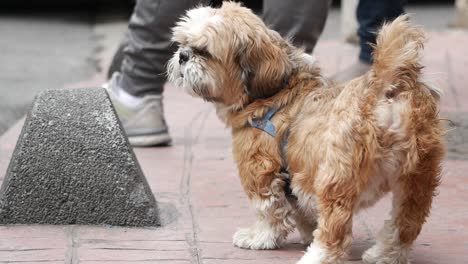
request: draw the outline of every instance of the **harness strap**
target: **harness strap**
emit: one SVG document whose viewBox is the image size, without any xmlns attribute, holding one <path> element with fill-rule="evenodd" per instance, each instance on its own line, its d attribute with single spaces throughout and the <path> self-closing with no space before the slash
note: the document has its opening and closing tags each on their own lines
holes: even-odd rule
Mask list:
<svg viewBox="0 0 468 264">
<path fill-rule="evenodd" d="M 275 138 L 277 136 L 276 131 L 276 129 L 274 125 L 271 121 L 272 117 L 279 111 L 279 109 L 275 107 L 268 110 L 268 111 L 263 118 L 254 118 L 251 123 L 250 126 L 261 130 L 267 133 L 271 136 Z M 283 161 L 283 164 L 286 165 L 286 152 L 287 140 L 289 135 L 289 131 L 286 131 L 286 132 L 280 144 L 280 150 Z M 286 167 L 285 167 L 281 169 L 284 171 L 287 171 Z"/>
<path fill-rule="evenodd" d="M 271 118 L 278 112 L 278 108 L 271 108 L 266 114 L 263 118 L 254 118 L 251 124 L 249 125 L 258 129 L 262 130 L 267 133 L 272 137 L 276 137 L 276 130 L 274 125 L 271 121 Z"/>
<path fill-rule="evenodd" d="M 276 136 L 276 129 L 274 125 L 271 121 L 272 117 L 280 110 L 277 108 L 271 108 L 265 115 L 264 117 L 260 118 L 254 118 L 250 126 L 261 130 L 267 133 L 271 136 L 275 138 Z M 281 175 L 283 175 L 285 183 L 284 189 L 286 196 L 293 199 L 298 199 L 292 193 L 290 186 L 290 176 L 288 172 L 286 161 L 286 150 L 287 142 L 289 134 L 289 129 L 284 135 L 279 147 L 280 147 L 281 157 L 282 155 L 283 166 L 280 171 Z"/>
</svg>

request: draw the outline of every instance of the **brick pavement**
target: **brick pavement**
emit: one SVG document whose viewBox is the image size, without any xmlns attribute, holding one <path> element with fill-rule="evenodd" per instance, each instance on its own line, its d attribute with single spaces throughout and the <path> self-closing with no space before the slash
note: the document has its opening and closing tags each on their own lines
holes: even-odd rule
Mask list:
<svg viewBox="0 0 468 264">
<path fill-rule="evenodd" d="M 86 226 L 0 226 L 0 263 L 84 263 L 88 264 L 121 263 L 166 263 L 177 264 L 196 263 L 211 264 L 296 263 L 306 246 L 299 243 L 298 234 L 293 234 L 282 249 L 267 251 L 255 251 L 239 249 L 232 246 L 231 238 L 237 227 L 245 227 L 253 222 L 253 214 L 241 189 L 232 159 L 229 130 L 218 120 L 211 106 L 184 94 L 180 89 L 168 85 L 165 95 L 167 117 L 174 140 L 174 146 L 165 148 L 145 148 L 135 149 L 139 161 L 151 187 L 162 208 L 164 226 L 156 229 Z M 445 91 L 442 103 L 443 116 L 450 116 L 460 127 L 449 143 L 452 154 L 444 163 L 443 179 L 439 194 L 435 199 L 432 213 L 415 245 L 412 255 L 415 264 L 468 264 L 468 166 L 464 127 L 468 123 L 461 118 L 468 109 L 468 73 L 468 31 L 445 31 L 431 34 L 431 39 L 426 47 L 425 58 L 427 69 Z M 348 263 L 360 263 L 360 254 L 372 244 L 375 235 L 389 211 L 389 198 L 356 216 L 354 223 L 354 242 Z M 356 57 L 357 49 L 335 40 L 321 41 L 315 51 L 326 75 L 348 66 Z M 22 124 L 21 121 L 0 138 L 0 178 L 4 174 Z M 103 81 L 103 73 L 85 82 L 69 86 L 97 85 Z M 103 64 L 108 63 L 109 54 L 105 54 Z"/>
</svg>

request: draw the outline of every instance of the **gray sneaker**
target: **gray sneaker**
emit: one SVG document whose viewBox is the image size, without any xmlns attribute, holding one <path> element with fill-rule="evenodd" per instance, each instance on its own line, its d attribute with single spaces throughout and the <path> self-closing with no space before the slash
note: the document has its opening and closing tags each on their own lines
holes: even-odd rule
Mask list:
<svg viewBox="0 0 468 264">
<path fill-rule="evenodd" d="M 114 74 L 107 84 L 102 85 L 107 91 L 128 138 L 131 145 L 135 147 L 158 146 L 163 146 L 170 145 L 171 139 L 166 122 L 164 118 L 162 96 L 160 95 L 148 95 L 144 96 L 139 104 L 133 108 L 130 108 L 122 103 L 116 95 L 116 89 L 119 89 L 115 83 L 119 77 L 119 73 L 114 73 Z"/>
</svg>

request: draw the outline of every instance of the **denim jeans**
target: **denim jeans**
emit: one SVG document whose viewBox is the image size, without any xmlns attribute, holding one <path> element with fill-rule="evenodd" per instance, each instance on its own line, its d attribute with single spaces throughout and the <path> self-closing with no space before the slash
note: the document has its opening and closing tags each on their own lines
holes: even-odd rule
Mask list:
<svg viewBox="0 0 468 264">
<path fill-rule="evenodd" d="M 372 63 L 372 53 L 373 49 L 371 45 L 376 43 L 376 33 L 384 21 L 390 21 L 404 13 L 404 6 L 407 2 L 407 0 L 360 0 L 357 9 L 357 18 L 359 26 L 358 31 L 358 35 L 360 38 L 360 48 L 361 46 L 359 57 L 360 60 L 368 63 Z"/>
</svg>

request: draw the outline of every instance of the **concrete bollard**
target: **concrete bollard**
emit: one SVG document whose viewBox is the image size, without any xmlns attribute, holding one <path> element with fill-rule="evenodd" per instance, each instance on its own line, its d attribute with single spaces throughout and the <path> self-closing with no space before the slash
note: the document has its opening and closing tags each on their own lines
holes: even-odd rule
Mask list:
<svg viewBox="0 0 468 264">
<path fill-rule="evenodd" d="M 157 203 L 143 174 L 105 90 L 101 88 L 88 88 L 84 89 L 52 90 L 42 92 L 38 95 L 26 120 L 8 168 L 0 193 L 0 224 L 66 224 L 136 226 L 159 226 L 159 220 Z"/>
</svg>

